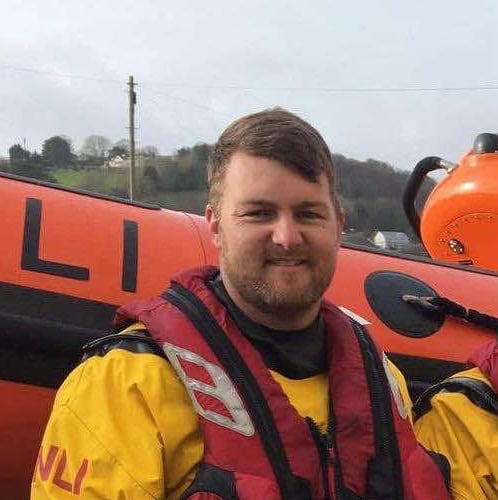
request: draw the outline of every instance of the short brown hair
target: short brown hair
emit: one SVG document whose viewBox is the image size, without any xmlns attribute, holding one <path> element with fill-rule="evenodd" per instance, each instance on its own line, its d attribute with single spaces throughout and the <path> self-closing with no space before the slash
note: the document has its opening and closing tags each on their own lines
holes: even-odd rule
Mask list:
<svg viewBox="0 0 498 500">
<path fill-rule="evenodd" d="M 337 205 L 335 189 L 335 169 L 329 148 L 318 131 L 308 123 L 294 114 L 277 107 L 243 117 L 230 124 L 222 134 L 214 146 L 208 162 L 209 202 L 216 213 L 219 209 L 222 193 L 222 185 L 226 172 L 226 168 L 233 154 L 240 151 L 251 155 L 273 159 L 292 169 L 306 179 L 312 182 L 317 182 L 320 175 L 324 172 L 329 182 L 331 196 Z"/>
</svg>

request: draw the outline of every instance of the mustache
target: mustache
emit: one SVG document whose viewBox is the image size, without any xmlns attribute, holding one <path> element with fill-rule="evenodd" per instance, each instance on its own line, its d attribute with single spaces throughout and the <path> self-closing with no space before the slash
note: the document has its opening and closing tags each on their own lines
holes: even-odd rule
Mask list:
<svg viewBox="0 0 498 500">
<path fill-rule="evenodd" d="M 264 255 L 266 260 L 293 260 L 308 261 L 310 260 L 309 256 L 306 252 L 298 251 L 287 251 L 280 249 L 272 249 L 266 251 Z"/>
</svg>

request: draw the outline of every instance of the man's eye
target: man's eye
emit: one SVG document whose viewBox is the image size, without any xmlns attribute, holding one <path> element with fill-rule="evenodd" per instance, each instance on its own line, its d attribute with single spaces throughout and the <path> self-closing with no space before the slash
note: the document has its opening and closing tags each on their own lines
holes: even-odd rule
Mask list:
<svg viewBox="0 0 498 500">
<path fill-rule="evenodd" d="M 262 219 L 267 219 L 271 217 L 272 216 L 272 212 L 268 210 L 253 210 L 246 213 L 245 216 L 246 217 L 259 220 Z"/>
<path fill-rule="evenodd" d="M 323 219 L 322 215 L 316 212 L 312 211 L 301 211 L 299 212 L 298 212 L 297 216 L 299 219 L 308 220 Z"/>
</svg>

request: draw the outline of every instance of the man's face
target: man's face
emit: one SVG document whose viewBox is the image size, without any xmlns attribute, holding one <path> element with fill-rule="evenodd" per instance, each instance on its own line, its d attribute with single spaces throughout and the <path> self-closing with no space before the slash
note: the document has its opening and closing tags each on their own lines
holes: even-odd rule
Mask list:
<svg viewBox="0 0 498 500">
<path fill-rule="evenodd" d="M 336 211 L 325 174 L 321 175 L 316 183 L 310 182 L 275 160 L 254 156 L 238 151 L 232 157 L 228 165 L 222 188 L 222 200 L 217 214 L 208 206 L 206 213 L 215 244 L 220 252 L 220 268 L 223 281 L 232 298 L 242 310 L 256 310 L 277 315 L 294 314 L 318 307 L 322 295 L 327 288 L 333 275 L 343 222 L 343 214 Z"/>
</svg>

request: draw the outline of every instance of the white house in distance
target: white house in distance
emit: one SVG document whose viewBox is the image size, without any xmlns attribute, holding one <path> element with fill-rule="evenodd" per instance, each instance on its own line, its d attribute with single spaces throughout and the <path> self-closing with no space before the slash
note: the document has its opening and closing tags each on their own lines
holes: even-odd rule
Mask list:
<svg viewBox="0 0 498 500">
<path fill-rule="evenodd" d="M 393 250 L 404 250 L 410 245 L 410 241 L 408 237 L 404 232 L 388 231 L 384 231 L 378 230 L 373 234 L 372 239 L 373 243 L 377 246 L 384 249 Z"/>
<path fill-rule="evenodd" d="M 105 166 L 107 166 L 113 168 L 130 168 L 130 160 L 119 155 L 118 155 L 106 161 Z"/>
</svg>

